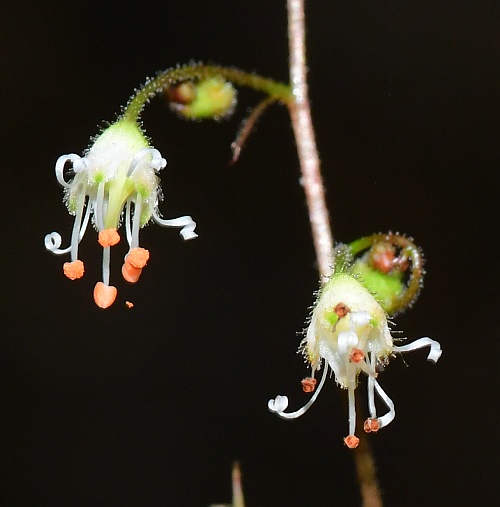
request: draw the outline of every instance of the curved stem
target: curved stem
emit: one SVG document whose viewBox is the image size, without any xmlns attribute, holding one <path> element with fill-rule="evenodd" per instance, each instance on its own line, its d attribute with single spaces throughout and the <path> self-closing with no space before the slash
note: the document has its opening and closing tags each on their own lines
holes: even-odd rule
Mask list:
<svg viewBox="0 0 500 507">
<path fill-rule="evenodd" d="M 220 76 L 237 85 L 249 87 L 257 91 L 262 92 L 275 99 L 287 104 L 292 103 L 294 99 L 290 86 L 258 75 L 246 72 L 233 68 L 213 65 L 193 64 L 166 70 L 157 74 L 157 76 L 148 80 L 136 93 L 130 100 L 123 112 L 123 119 L 137 122 L 144 107 L 154 96 L 170 87 L 183 81 L 205 79 L 216 76 Z"/>
<path fill-rule="evenodd" d="M 311 224 L 313 237 L 320 274 L 327 277 L 331 271 L 331 256 L 333 249 L 333 237 L 331 231 L 320 169 L 320 163 L 317 151 L 311 117 L 307 89 L 305 48 L 304 0 L 287 0 L 288 9 L 290 66 L 292 89 L 295 100 L 289 107 L 296 140 Z M 373 456 L 366 438 L 362 434 L 358 448 L 354 451 L 354 455 L 362 499 L 364 507 L 381 507 L 382 503 L 377 481 Z"/>
</svg>

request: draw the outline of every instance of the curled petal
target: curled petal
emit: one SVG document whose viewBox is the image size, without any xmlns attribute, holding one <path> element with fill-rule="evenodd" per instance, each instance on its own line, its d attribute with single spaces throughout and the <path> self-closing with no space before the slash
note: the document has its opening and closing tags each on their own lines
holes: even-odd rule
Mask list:
<svg viewBox="0 0 500 507">
<path fill-rule="evenodd" d="M 76 154 L 70 154 L 66 155 L 63 155 L 59 157 L 56 163 L 55 172 L 57 180 L 62 187 L 66 188 L 70 188 L 70 183 L 66 182 L 64 178 L 64 169 L 66 162 L 71 161 L 73 165 L 73 170 L 75 173 L 85 169 L 85 164 L 84 160 Z"/>
<path fill-rule="evenodd" d="M 152 213 L 152 219 L 160 225 L 166 227 L 182 227 L 180 234 L 184 240 L 188 240 L 193 239 L 199 236 L 194 232 L 196 224 L 190 216 L 185 216 L 174 219 L 167 220 L 160 218 L 156 210 Z"/>
<path fill-rule="evenodd" d="M 389 412 L 383 416 L 378 418 L 379 428 L 387 426 L 395 417 L 395 407 L 393 402 L 381 387 L 378 382 L 374 379 L 374 386 L 376 391 L 378 395 L 383 401 L 389 409 Z"/>
<path fill-rule="evenodd" d="M 278 413 L 283 411 L 287 409 L 288 403 L 288 397 L 286 396 L 279 395 L 274 399 L 272 399 L 268 401 L 268 408 L 271 412 L 275 412 Z"/>
<path fill-rule="evenodd" d="M 152 159 L 149 164 L 157 173 L 167 165 L 167 161 L 163 158 L 158 150 L 154 148 L 148 148 L 146 147 L 139 150 L 135 155 L 131 162 L 127 173 L 127 177 L 131 177 L 139 163 L 147 154 L 151 154 Z"/>
<path fill-rule="evenodd" d="M 62 238 L 60 234 L 56 232 L 51 233 L 46 235 L 44 240 L 45 248 L 49 251 L 57 255 L 64 254 L 70 252 L 71 246 L 64 249 L 60 249 L 62 242 Z"/>
<path fill-rule="evenodd" d="M 440 343 L 427 337 L 423 337 L 407 345 L 401 346 L 394 346 L 393 350 L 397 352 L 405 352 L 417 350 L 424 347 L 429 346 L 430 350 L 427 359 L 435 363 L 438 361 L 442 353 Z"/>
</svg>

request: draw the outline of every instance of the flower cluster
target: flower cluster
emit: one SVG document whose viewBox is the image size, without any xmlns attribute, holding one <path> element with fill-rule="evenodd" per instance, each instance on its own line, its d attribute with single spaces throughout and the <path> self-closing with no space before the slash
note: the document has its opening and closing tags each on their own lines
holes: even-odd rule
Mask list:
<svg viewBox="0 0 500 507">
<path fill-rule="evenodd" d="M 80 278 L 84 275 L 84 265 L 78 256 L 78 247 L 91 220 L 98 233 L 98 242 L 103 248 L 102 281 L 97 283 L 94 290 L 94 300 L 99 307 L 107 308 L 116 300 L 117 288 L 109 284 L 110 247 L 116 245 L 121 240 L 118 230 L 123 220 L 125 224 L 125 233 L 129 248 L 122 269 L 122 276 L 130 283 L 136 283 L 149 258 L 149 252 L 139 246 L 139 229 L 148 223 L 151 219 L 160 225 L 168 227 L 181 227 L 180 233 L 184 240 L 196 238 L 195 223 L 189 215 L 167 221 L 161 218 L 158 209 L 158 203 L 162 198 L 158 174 L 166 165 L 166 161 L 157 149 L 153 148 L 135 121 L 121 119 L 104 130 L 82 157 L 75 154 L 63 155 L 57 160 L 55 170 L 57 180 L 64 189 L 65 202 L 69 212 L 75 217 L 70 246 L 62 249 L 61 235 L 54 231 L 45 237 L 45 245 L 48 250 L 57 255 L 70 253 L 71 261 L 64 264 L 63 269 L 65 275 L 72 280 Z"/>
<path fill-rule="evenodd" d="M 302 381 L 304 392 L 311 392 L 315 390 L 316 384 L 315 373 L 323 366 L 323 372 L 318 388 L 306 405 L 296 412 L 285 412 L 289 399 L 285 396 L 278 396 L 268 402 L 269 410 L 286 419 L 297 418 L 306 412 L 316 399 L 326 379 L 329 368 L 333 371 L 337 384 L 348 391 L 349 423 L 349 435 L 343 440 L 349 448 L 357 447 L 359 440 L 355 433 L 356 426 L 355 395 L 359 375 L 362 371 L 368 378 L 368 401 L 369 417 L 364 424 L 364 431 L 375 432 L 390 423 L 395 417 L 394 403 L 384 391 L 377 380 L 379 367 L 387 364 L 393 354 L 411 351 L 425 347 L 430 347 L 428 359 L 436 363 L 442 353 L 439 343 L 429 338 L 422 338 L 404 346 L 395 346 L 389 329 L 387 315 L 377 300 L 347 268 L 338 263 L 331 278 L 321 289 L 300 349 L 311 367 L 312 375 Z M 375 401 L 375 392 L 389 410 L 382 416 L 378 416 Z"/>
</svg>

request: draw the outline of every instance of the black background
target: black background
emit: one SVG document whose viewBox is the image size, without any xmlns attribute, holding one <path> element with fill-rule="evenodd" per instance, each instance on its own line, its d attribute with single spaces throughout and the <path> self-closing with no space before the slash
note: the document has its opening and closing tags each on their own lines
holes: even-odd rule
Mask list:
<svg viewBox="0 0 500 507">
<path fill-rule="evenodd" d="M 1 473 L 0 502 L 1 506 L 132 505 L 202 506 L 230 500 L 231 461 L 241 459 L 247 506 L 360 505 L 351 452 L 341 442 L 347 431 L 345 395 L 330 382 L 308 415 L 288 423 L 267 412 L 267 399 L 287 393 L 293 409 L 305 400 L 298 383 L 307 371 L 295 350 L 318 277 L 292 133 L 285 108 L 275 106 L 265 114 L 236 167 L 228 168 L 229 146 L 247 109 L 260 97 L 241 90 L 238 110 L 230 122 L 189 123 L 178 120 L 159 98 L 142 115 L 147 132 L 169 163 L 161 178 L 166 199 L 160 207 L 166 218 L 190 213 L 197 222 L 198 239 L 184 244 L 175 230 L 149 226 L 141 233 L 141 242 L 153 255 L 137 286 L 128 286 L 119 275 L 124 244 L 112 254 L 112 280 L 120 290 L 116 304 L 102 312 L 92 302 L 91 291 L 100 274 L 101 251 L 90 229 L 80 248 L 87 272 L 82 280 L 70 283 L 61 273 L 62 259 L 44 251 L 43 235 L 57 229 L 68 242 L 71 226 L 53 170 L 58 155 L 82 151 L 105 120 L 112 121 L 135 88 L 158 70 L 194 59 L 235 66 L 286 81 L 288 76 L 285 2 L 277 0 L 186 2 L 55 2 L 7 3 L 0 7 L 1 87 L 2 288 L 0 354 Z M 445 352 L 436 367 L 425 361 L 425 351 L 395 360 L 379 380 L 396 404 L 397 416 L 392 425 L 371 438 L 386 506 L 493 505 L 497 496 L 493 450 L 497 437 L 498 349 L 495 195 L 498 163 L 499 8 L 496 2 L 437 1 L 355 1 L 307 2 L 310 97 L 335 237 L 344 241 L 390 229 L 411 234 L 426 253 L 428 271 L 422 296 L 413 309 L 395 320 L 408 339 L 430 336 L 440 341 Z M 133 310 L 125 309 L 124 300 L 135 302 Z"/>
</svg>

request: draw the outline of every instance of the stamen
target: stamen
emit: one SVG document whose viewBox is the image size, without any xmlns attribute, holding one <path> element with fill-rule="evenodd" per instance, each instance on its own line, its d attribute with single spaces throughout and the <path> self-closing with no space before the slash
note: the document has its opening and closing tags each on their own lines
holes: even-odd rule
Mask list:
<svg viewBox="0 0 500 507">
<path fill-rule="evenodd" d="M 95 286 L 93 294 L 94 300 L 97 306 L 101 308 L 105 309 L 113 304 L 117 296 L 117 291 L 116 287 L 107 285 L 102 282 L 98 282 Z"/>
<path fill-rule="evenodd" d="M 313 378 L 309 377 L 304 379 L 301 382 L 303 389 L 303 391 L 307 393 L 312 392 L 314 391 L 317 381 Z"/>
<path fill-rule="evenodd" d="M 350 310 L 348 306 L 343 303 L 340 303 L 335 306 L 334 311 L 340 319 L 341 318 L 342 318 L 350 312 Z"/>
<path fill-rule="evenodd" d="M 82 220 L 83 209 L 85 202 L 86 196 L 85 191 L 85 187 L 83 183 L 79 189 L 78 196 L 77 208 L 72 232 L 71 241 L 71 257 L 72 261 L 76 261 L 78 258 L 78 246 L 81 239 L 80 234 L 81 234 L 82 226 L 81 220 Z"/>
<path fill-rule="evenodd" d="M 354 435 L 350 435 L 344 438 L 344 442 L 347 447 L 351 449 L 358 447 L 359 443 L 359 438 Z"/>
<path fill-rule="evenodd" d="M 113 246 L 119 243 L 120 237 L 118 233 L 116 228 L 110 228 L 112 229 L 107 229 L 99 232 L 98 239 L 99 244 L 104 248 L 108 247 Z"/>
<path fill-rule="evenodd" d="M 143 248 L 138 247 L 130 250 L 126 257 L 125 256 L 125 261 L 122 267 L 122 274 L 125 280 L 131 283 L 136 283 L 139 279 L 142 272 L 142 268 L 146 265 L 149 259 L 149 251 Z"/>
<path fill-rule="evenodd" d="M 79 278 L 83 277 L 84 273 L 84 263 L 80 260 L 74 260 L 76 261 L 64 263 L 63 268 L 64 275 L 71 280 L 79 279 Z"/>
<path fill-rule="evenodd" d="M 128 301 L 126 301 L 125 304 L 127 307 L 128 308 L 130 309 L 134 307 L 134 304 L 132 302 Z"/>
<path fill-rule="evenodd" d="M 126 262 L 132 266 L 136 268 L 141 268 L 145 267 L 149 259 L 149 251 L 146 249 L 138 247 L 139 248 L 134 248 L 130 250 L 126 257 Z"/>
<path fill-rule="evenodd" d="M 122 266 L 122 275 L 125 280 L 130 283 L 136 283 L 139 279 L 142 272 L 142 268 L 135 268 L 128 263 L 126 261 Z"/>
<path fill-rule="evenodd" d="M 380 428 L 380 425 L 378 419 L 374 418 L 368 418 L 364 423 L 364 431 L 368 433 L 373 432 L 377 433 Z"/>
<path fill-rule="evenodd" d="M 430 346 L 430 350 L 427 359 L 435 363 L 438 361 L 442 353 L 440 343 L 427 337 L 423 337 L 407 345 L 403 346 L 394 346 L 393 350 L 397 352 L 405 352 L 417 350 L 426 346 Z"/>
<path fill-rule="evenodd" d="M 131 247 L 132 238 L 131 225 L 131 209 L 132 201 L 129 199 L 126 204 L 125 217 L 125 226 L 127 241 L 130 247 Z"/>
<path fill-rule="evenodd" d="M 375 375 L 368 375 L 368 406 L 371 418 L 373 419 L 376 418 L 376 410 L 374 392 L 374 387 Z M 374 372 L 375 370 L 376 357 L 373 352 L 369 353 L 370 359 L 370 367 Z"/>
<path fill-rule="evenodd" d="M 194 232 L 196 224 L 190 216 L 185 216 L 174 219 L 166 220 L 159 217 L 157 210 L 153 210 L 152 217 L 156 223 L 162 226 L 167 227 L 182 227 L 180 234 L 184 240 L 191 240 L 199 236 Z"/>
<path fill-rule="evenodd" d="M 104 198 L 105 182 L 101 181 L 98 186 L 95 208 L 94 213 L 95 223 L 99 231 L 104 229 Z"/>
<path fill-rule="evenodd" d="M 288 398 L 285 396 L 278 396 L 274 399 L 269 400 L 268 404 L 268 408 L 271 412 L 275 412 L 279 416 L 284 419 L 294 419 L 299 417 L 305 413 L 310 408 L 317 398 L 324 384 L 327 374 L 328 369 L 328 365 L 325 360 L 323 374 L 319 385 L 317 390 L 305 405 L 300 409 L 294 412 L 290 413 L 286 413 L 283 411 L 287 408 L 288 402 Z"/>
<path fill-rule="evenodd" d="M 363 360 L 365 356 L 363 351 L 360 349 L 354 348 L 352 351 L 350 356 L 349 359 L 351 362 L 358 363 Z"/>
<path fill-rule="evenodd" d="M 103 281 L 105 285 L 109 285 L 110 271 L 110 247 L 107 247 L 103 249 L 103 262 L 102 269 Z"/>
<path fill-rule="evenodd" d="M 355 387 L 349 383 L 348 388 L 348 397 L 349 419 L 349 431 L 350 435 L 354 435 L 355 431 L 356 420 L 355 399 Z"/>
<path fill-rule="evenodd" d="M 134 205 L 134 211 L 132 225 L 132 229 L 130 245 L 131 249 L 139 247 L 139 236 L 140 224 L 142 212 L 142 202 L 143 204 L 142 196 L 138 193 L 135 200 Z"/>
</svg>

